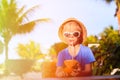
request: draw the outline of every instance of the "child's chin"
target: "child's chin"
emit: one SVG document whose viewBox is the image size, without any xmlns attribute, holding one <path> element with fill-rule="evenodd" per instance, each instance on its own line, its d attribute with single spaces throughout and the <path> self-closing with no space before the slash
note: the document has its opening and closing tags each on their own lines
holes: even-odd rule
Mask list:
<svg viewBox="0 0 120 80">
<path fill-rule="evenodd" d="M 73 46 L 71 45 L 75 44 L 73 42 L 69 42 L 69 45 Z"/>
</svg>

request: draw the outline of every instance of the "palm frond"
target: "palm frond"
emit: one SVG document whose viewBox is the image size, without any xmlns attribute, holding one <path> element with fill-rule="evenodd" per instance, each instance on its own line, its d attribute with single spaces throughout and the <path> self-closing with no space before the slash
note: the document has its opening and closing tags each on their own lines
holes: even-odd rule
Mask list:
<svg viewBox="0 0 120 80">
<path fill-rule="evenodd" d="M 27 14 L 33 12 L 41 6 L 38 5 L 36 5 L 27 10 L 24 14 Z"/>
<path fill-rule="evenodd" d="M 19 26 L 18 29 L 17 34 L 25 33 L 29 33 L 30 32 L 34 29 L 35 26 L 35 22 L 30 22 Z"/>
<path fill-rule="evenodd" d="M 21 7 L 17 12 L 17 14 L 19 14 L 23 13 L 23 12 L 25 8 L 25 6 Z"/>
<path fill-rule="evenodd" d="M 22 13 L 23 14 L 19 17 L 18 22 L 22 19 L 23 21 L 23 18 L 27 20 L 28 20 L 28 15 L 32 14 L 35 10 L 35 9 L 39 8 L 39 5 L 35 5 L 37 6 L 34 6 L 28 10 L 26 12 Z"/>
<path fill-rule="evenodd" d="M 42 19 L 38 19 L 34 20 L 36 24 L 38 23 L 45 22 L 49 22 L 51 20 L 48 18 L 40 18 Z"/>
<path fill-rule="evenodd" d="M 22 23 L 24 17 L 25 19 L 25 17 L 28 18 L 25 16 L 21 16 L 25 8 L 25 6 L 24 6 L 18 10 L 17 13 L 18 15 L 19 13 L 19 16 L 17 20 L 15 21 L 18 23 Z"/>
<path fill-rule="evenodd" d="M 105 0 L 107 4 L 108 3 L 110 3 L 115 0 Z"/>
<path fill-rule="evenodd" d="M 18 27 L 18 30 L 16 34 L 27 33 L 31 32 L 34 28 L 36 24 L 42 22 L 46 22 L 50 20 L 46 18 L 42 18 L 44 19 L 38 19 L 27 23 L 23 24 Z"/>
</svg>

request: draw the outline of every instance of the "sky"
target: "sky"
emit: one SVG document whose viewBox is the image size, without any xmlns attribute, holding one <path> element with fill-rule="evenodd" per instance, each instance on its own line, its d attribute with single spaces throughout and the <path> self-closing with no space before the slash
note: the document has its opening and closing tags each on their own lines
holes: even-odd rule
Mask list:
<svg viewBox="0 0 120 80">
<path fill-rule="evenodd" d="M 35 43 L 39 43 L 43 52 L 46 52 L 49 48 L 49 47 L 55 43 L 60 42 L 60 40 L 58 36 L 58 31 L 59 27 L 65 19 L 72 17 L 73 17 L 81 21 L 86 26 L 88 34 L 86 35 L 99 35 L 104 29 L 105 28 L 111 25 L 114 26 L 115 29 L 118 29 L 118 25 L 116 17 L 114 17 L 114 15 L 116 7 L 115 3 L 113 2 L 109 4 L 106 4 L 104 0 L 17 0 L 18 7 L 22 7 L 24 5 L 26 6 L 26 10 L 36 5 L 39 5 L 40 7 L 32 13 L 29 17 L 30 20 L 33 20 L 41 18 L 50 18 L 50 21 L 48 22 L 43 22 L 39 24 L 37 24 L 33 31 L 30 33 L 19 35 L 14 35 L 9 44 L 9 58 L 18 58 L 16 52 L 16 48 L 20 42 L 21 43 L 25 44 L 27 43 L 31 40 L 37 42 Z M 0 55 L 0 56 L 4 57 L 4 55 Z"/>
</svg>

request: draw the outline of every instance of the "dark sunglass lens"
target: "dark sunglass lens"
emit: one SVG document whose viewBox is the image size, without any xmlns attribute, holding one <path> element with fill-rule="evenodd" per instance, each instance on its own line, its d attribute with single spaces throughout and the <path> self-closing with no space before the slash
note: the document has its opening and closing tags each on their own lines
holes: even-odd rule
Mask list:
<svg viewBox="0 0 120 80">
<path fill-rule="evenodd" d="M 65 38 L 66 37 L 69 37 L 71 35 L 68 33 L 64 33 Z"/>
<path fill-rule="evenodd" d="M 79 37 L 79 32 L 75 32 L 72 34 L 76 37 Z"/>
</svg>

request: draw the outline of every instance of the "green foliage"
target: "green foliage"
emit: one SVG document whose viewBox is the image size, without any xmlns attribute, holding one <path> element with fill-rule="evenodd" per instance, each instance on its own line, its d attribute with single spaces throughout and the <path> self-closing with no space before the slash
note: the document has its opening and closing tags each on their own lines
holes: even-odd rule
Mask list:
<svg viewBox="0 0 120 80">
<path fill-rule="evenodd" d="M 28 15 L 33 12 L 34 12 L 35 9 L 39 7 L 37 6 L 35 6 L 31 8 L 26 11 L 24 11 L 25 6 L 24 8 L 24 6 L 18 9 L 17 4 L 15 0 L 1 0 L 0 5 L 0 36 L 2 36 L 4 38 L 5 50 L 6 59 L 8 59 L 8 46 L 9 42 L 13 36 L 17 34 L 28 33 L 32 31 L 37 23 L 40 23 L 42 21 L 48 21 L 48 19 L 47 18 L 39 19 L 31 21 L 29 21 L 29 17 Z"/>
<path fill-rule="evenodd" d="M 3 53 L 4 47 L 4 43 L 3 45 L 2 41 L 0 41 L 0 54 Z"/>
<path fill-rule="evenodd" d="M 62 42 L 57 42 L 59 43 L 54 43 L 56 44 L 52 45 L 50 50 L 49 51 L 50 55 L 56 54 L 57 55 L 60 51 L 68 46 L 68 45 Z"/>
<path fill-rule="evenodd" d="M 36 42 L 31 41 L 27 44 L 19 44 L 17 48 L 17 52 L 21 58 L 26 59 L 39 59 L 43 57 L 44 56 L 41 51 L 40 49 L 40 45 L 35 43 Z"/>
<path fill-rule="evenodd" d="M 109 3 L 115 0 L 104 0 L 108 3 Z"/>
<path fill-rule="evenodd" d="M 91 35 L 87 37 L 87 42 L 90 43 L 97 43 L 98 41 L 98 37 L 96 36 Z"/>
<path fill-rule="evenodd" d="M 83 45 L 88 46 L 88 44 L 93 44 L 96 43 L 94 44 L 98 43 L 98 38 L 95 34 L 95 36 L 93 35 L 89 35 L 91 36 L 88 36 L 86 40 L 83 44 Z"/>
<path fill-rule="evenodd" d="M 105 29 L 100 35 L 101 39 L 99 41 L 100 46 L 98 47 L 99 48 L 94 50 L 96 59 L 97 60 L 96 62 L 97 64 L 95 68 L 95 66 L 93 67 L 98 70 L 96 72 L 95 75 L 109 75 L 114 68 L 120 68 L 120 64 L 118 62 L 120 59 L 118 58 L 120 55 L 120 51 L 118 49 L 120 45 L 120 38 L 118 34 L 118 31 L 114 30 L 112 26 L 111 26 L 107 28 L 105 28 Z"/>
</svg>

